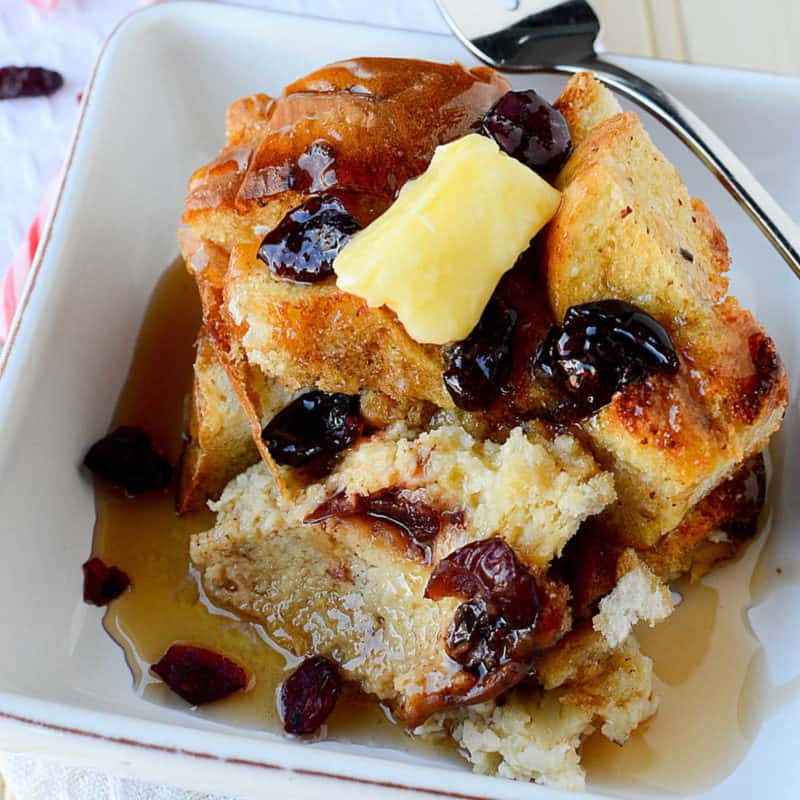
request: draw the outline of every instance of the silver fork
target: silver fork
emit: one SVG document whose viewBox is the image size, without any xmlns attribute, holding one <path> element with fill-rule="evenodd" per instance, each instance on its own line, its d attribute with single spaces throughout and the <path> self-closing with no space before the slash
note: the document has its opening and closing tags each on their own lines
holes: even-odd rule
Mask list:
<svg viewBox="0 0 800 800">
<path fill-rule="evenodd" d="M 480 59 L 501 71 L 524 72 L 573 73 L 590 69 L 607 84 L 651 113 L 682 140 L 704 163 L 755 222 L 794 272 L 800 279 L 800 230 L 760 183 L 719 137 L 689 109 L 673 97 L 638 76 L 599 58 L 595 50 L 595 41 L 600 30 L 599 19 L 589 4 L 583 0 L 436 0 L 447 22 L 464 45 Z"/>
</svg>

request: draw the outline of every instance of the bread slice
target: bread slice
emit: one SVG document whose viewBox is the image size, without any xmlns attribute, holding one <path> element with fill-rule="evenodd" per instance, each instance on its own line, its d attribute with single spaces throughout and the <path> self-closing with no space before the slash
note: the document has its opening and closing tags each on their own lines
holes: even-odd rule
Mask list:
<svg viewBox="0 0 800 800">
<path fill-rule="evenodd" d="M 208 499 L 217 499 L 228 482 L 245 469 L 259 460 L 259 455 L 251 434 L 250 423 L 205 331 L 201 331 L 197 341 L 187 443 L 183 455 L 178 491 L 178 512 L 183 513 L 198 510 L 204 507 Z"/>
<path fill-rule="evenodd" d="M 615 474 L 619 500 L 605 515 L 610 528 L 623 533 L 631 543 L 647 546 L 678 525 L 692 506 L 728 477 L 745 458 L 761 449 L 780 424 L 788 400 L 785 371 L 771 339 L 735 298 L 726 297 L 727 244 L 706 206 L 690 197 L 677 171 L 656 148 L 635 114 L 622 112 L 598 124 L 598 118 L 614 107 L 590 75 L 581 75 L 571 81 L 564 106 L 579 143 L 556 183 L 563 191 L 562 205 L 548 228 L 545 261 L 549 297 L 557 320 L 571 305 L 609 298 L 624 299 L 644 309 L 666 327 L 679 353 L 682 368 L 675 377 L 657 376 L 619 392 L 611 403 L 582 425 L 599 460 Z"/>
<path fill-rule="evenodd" d="M 234 333 L 249 361 L 291 387 L 311 386 L 333 392 L 358 393 L 362 387 L 371 387 L 399 400 L 409 398 L 428 401 L 445 408 L 454 406 L 441 379 L 444 365 L 441 347 L 420 344 L 410 337 L 392 312 L 384 308 L 369 308 L 364 300 L 339 290 L 333 282 L 311 287 L 276 280 L 256 257 L 257 245 L 238 245 L 232 250 L 230 265 L 225 277 L 225 309 L 234 326 Z"/>
<path fill-rule="evenodd" d="M 510 88 L 505 79 L 492 69 L 400 59 L 361 58 L 325 66 L 288 86 L 274 101 L 263 94 L 244 99 L 231 106 L 228 118 L 228 144 L 218 157 L 192 175 L 183 218 L 202 237 L 229 249 L 235 244 L 257 241 L 311 193 L 334 190 L 357 201 L 356 218 L 371 218 L 382 212 L 407 180 L 423 172 L 436 146 L 467 133 L 488 107 Z"/>
</svg>

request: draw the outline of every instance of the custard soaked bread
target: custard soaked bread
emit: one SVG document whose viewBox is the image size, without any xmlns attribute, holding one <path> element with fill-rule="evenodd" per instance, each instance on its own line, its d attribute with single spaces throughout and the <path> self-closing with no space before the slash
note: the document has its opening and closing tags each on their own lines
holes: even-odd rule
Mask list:
<svg viewBox="0 0 800 800">
<path fill-rule="evenodd" d="M 543 282 L 530 281 L 526 291 L 546 291 L 556 322 L 573 305 L 608 298 L 627 300 L 647 311 L 667 328 L 683 365 L 674 376 L 658 375 L 618 393 L 613 402 L 582 425 L 592 449 L 617 478 L 619 499 L 606 518 L 612 529 L 640 545 L 649 545 L 679 524 L 689 509 L 733 471 L 742 460 L 761 448 L 780 423 L 786 402 L 785 376 L 770 339 L 734 298 L 725 298 L 728 257 L 725 240 L 704 204 L 690 197 L 677 172 L 655 148 L 634 114 L 622 114 L 612 95 L 586 73 L 573 78 L 555 105 L 562 107 L 577 147 L 555 183 L 564 190 L 564 200 L 546 235 Z M 257 243 L 234 246 L 229 270 L 222 272 L 223 323 L 232 330 L 244 374 L 250 363 L 295 390 L 305 386 L 352 393 L 367 386 L 399 400 L 418 399 L 449 409 L 454 405 L 441 377 L 446 367 L 446 349 L 414 342 L 390 310 L 368 307 L 362 299 L 338 290 L 331 279 L 310 286 L 278 280 L 257 257 Z M 239 143 L 249 135 L 264 135 L 265 125 L 240 121 L 249 115 L 268 115 L 275 105 L 262 99 L 236 103 L 228 133 Z M 544 414 L 553 402 L 534 381 L 534 397 L 515 390 L 512 417 Z M 337 92 L 358 74 L 378 75 L 378 67 L 349 64 L 331 70 Z M 471 92 L 485 103 L 505 88 L 491 81 L 477 83 Z M 187 219 L 214 238 L 227 240 L 206 228 L 193 209 L 196 186 L 187 202 Z M 404 79 L 382 61 L 383 79 L 396 90 Z M 316 100 L 312 92 L 294 109 L 300 120 Z M 533 352 L 547 325 L 537 324 L 526 345 Z M 216 210 L 229 216 L 241 213 L 233 199 Z M 391 110 L 417 94 L 398 90 Z M 315 92 L 323 79 L 317 72 L 306 80 Z M 521 365 L 518 384 L 530 380 Z M 286 194 L 280 192 L 266 200 L 267 206 Z M 292 130 L 302 138 L 306 122 Z M 539 271 L 538 263 L 516 268 Z M 481 115 L 476 103 L 469 113 Z M 517 308 L 526 321 L 527 308 Z"/>
<path fill-rule="evenodd" d="M 370 309 L 363 299 L 340 291 L 333 282 L 310 287 L 277 281 L 256 257 L 257 245 L 234 246 L 225 282 L 227 309 L 234 330 L 249 361 L 294 388 L 309 386 L 332 392 L 356 393 L 363 387 L 376 389 L 398 399 L 413 398 L 427 401 L 442 407 L 454 406 L 443 383 L 444 360 L 439 346 L 420 344 L 412 339 L 389 310 L 382 308 Z"/>
<path fill-rule="evenodd" d="M 259 622 L 278 643 L 298 656 L 325 655 L 339 665 L 344 676 L 389 705 L 400 719 L 426 736 L 446 731 L 465 749 L 479 770 L 577 788 L 584 780 L 577 751 L 583 738 L 599 723 L 607 737 L 622 743 L 637 724 L 655 711 L 650 660 L 640 655 L 633 637 L 611 640 L 587 623 L 564 638 L 572 623 L 567 590 L 550 562 L 583 521 L 614 500 L 613 481 L 565 434 L 553 438 L 536 424 L 528 430 L 516 429 L 504 445 L 476 441 L 460 428 L 451 425 L 417 437 L 399 426 L 354 445 L 325 480 L 299 488 L 292 502 L 284 501 L 265 465 L 254 466 L 230 483 L 218 504 L 215 528 L 192 539 L 191 559 L 202 572 L 204 588 L 212 602 Z M 510 650 L 499 651 L 500 667 L 480 678 L 448 656 L 444 645 L 460 604 L 446 593 L 434 598 L 430 588 L 440 565 L 472 545 L 499 542 L 491 533 L 503 530 L 505 539 L 536 576 L 541 615 L 550 621 L 528 644 L 538 659 L 538 687 L 515 691 L 500 705 L 493 698 L 520 680 Z M 639 590 L 620 597 L 604 615 L 620 628 L 639 618 L 660 619 L 671 610 L 668 594 L 642 563 L 630 555 L 627 575 L 639 575 Z M 398 494 L 436 516 L 436 532 L 424 541 L 383 523 L 356 505 L 357 498 L 398 498 Z M 519 492 L 515 479 L 527 488 Z"/>
<path fill-rule="evenodd" d="M 547 575 L 550 562 L 585 519 L 606 507 L 614 498 L 613 481 L 566 435 L 552 439 L 536 426 L 525 432 L 518 428 L 504 445 L 477 441 L 457 427 L 447 426 L 416 437 L 398 426 L 352 446 L 328 478 L 300 489 L 289 502 L 282 501 L 266 468 L 255 466 L 231 483 L 217 506 L 220 512 L 215 529 L 192 540 L 192 559 L 203 572 L 204 587 L 213 601 L 253 617 L 299 657 L 312 653 L 331 656 L 367 691 L 392 704 L 408 724 L 418 724 L 437 709 L 468 693 L 472 702 L 498 693 L 496 687 L 482 685 L 447 656 L 442 644 L 457 607 L 452 598 L 428 599 L 424 594 L 434 566 L 468 544 L 488 540 L 499 530 L 514 553 L 540 577 L 540 595 L 558 617 L 551 640 L 536 644 L 547 650 L 569 629 L 568 591 L 557 577 Z M 376 518 L 396 518 L 392 505 L 423 509 L 435 524 L 427 537 L 412 536 L 391 525 L 376 524 Z M 368 501 L 384 511 L 372 513 L 363 503 Z"/>
<path fill-rule="evenodd" d="M 752 537 L 763 498 L 763 464 L 756 454 L 779 425 L 786 402 L 785 374 L 769 337 L 727 292 L 728 249 L 707 207 L 695 200 L 638 123 L 590 74 L 575 75 L 557 103 L 563 116 L 531 92 L 512 93 L 492 70 L 380 59 L 355 59 L 312 73 L 274 99 L 259 94 L 232 104 L 225 151 L 191 178 L 181 249 L 200 290 L 205 326 L 198 347 L 190 447 L 184 474 L 187 505 L 217 493 L 228 478 L 213 529 L 193 538 L 190 553 L 211 602 L 261 624 L 280 645 L 298 657 L 327 659 L 346 679 L 380 700 L 421 736 L 449 735 L 479 771 L 572 787 L 582 785 L 579 744 L 596 727 L 618 744 L 656 710 L 651 661 L 638 651 L 633 625 L 661 621 L 673 608 L 664 580 L 701 575 L 718 559 L 732 557 Z M 483 231 L 479 204 L 457 202 L 475 183 L 426 194 L 429 162 L 463 147 L 488 148 L 478 131 L 492 141 L 493 158 L 513 158 L 552 182 L 550 223 L 526 250 L 530 231 L 465 340 L 412 337 L 402 308 L 426 279 L 425 261 L 381 256 L 378 238 L 359 233 L 392 205 L 381 224 L 400 218 L 400 231 L 428 223 L 436 236 L 407 237 L 435 273 L 460 225 Z M 399 270 L 385 286 L 401 287 L 403 304 L 387 290 L 386 305 L 370 306 L 381 270 Z M 343 291 L 335 265 L 347 248 L 352 283 Z M 443 295 L 440 314 L 450 314 L 456 291 Z M 540 124 L 549 125 L 550 143 L 534 134 Z M 458 262 L 480 270 L 481 255 Z M 452 227 L 440 230 L 433 221 L 453 217 Z M 404 183 L 421 178 L 397 199 Z"/>
</svg>

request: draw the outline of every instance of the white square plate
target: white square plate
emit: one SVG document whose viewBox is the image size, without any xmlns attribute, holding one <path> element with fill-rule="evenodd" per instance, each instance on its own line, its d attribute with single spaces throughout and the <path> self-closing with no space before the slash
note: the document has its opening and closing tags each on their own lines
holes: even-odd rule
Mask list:
<svg viewBox="0 0 800 800">
<path fill-rule="evenodd" d="M 127 371 L 143 311 L 161 270 L 176 256 L 175 232 L 188 175 L 221 146 L 225 108 L 233 98 L 261 90 L 275 93 L 287 82 L 329 61 L 364 54 L 471 61 L 452 38 L 351 25 L 196 2 L 160 5 L 129 18 L 111 37 L 97 67 L 32 280 L 0 369 L 0 528 L 4 555 L 0 563 L 0 748 L 39 752 L 144 778 L 250 797 L 281 793 L 292 798 L 420 796 L 517 798 L 567 796 L 527 785 L 475 775 L 429 757 L 328 741 L 311 747 L 267 733 L 235 729 L 144 701 L 134 693 L 122 654 L 101 627 L 99 611 L 81 603 L 81 564 L 89 550 L 95 510 L 92 488 L 77 469 L 87 444 L 104 432 Z M 774 336 L 790 372 L 792 402 L 783 430 L 772 448 L 774 475 L 770 492 L 771 536 L 766 555 L 768 568 L 783 567 L 783 576 L 750 613 L 750 623 L 765 648 L 759 665 L 767 688 L 760 705 L 772 704 L 749 751 L 733 773 L 703 796 L 717 798 L 798 797 L 797 749 L 800 724 L 800 542 L 795 539 L 800 500 L 794 484 L 800 474 L 800 448 L 786 446 L 798 440 L 797 378 L 800 284 L 710 175 L 652 121 L 653 137 L 680 168 L 693 192 L 707 200 L 729 237 L 734 259 L 732 288 Z M 680 97 L 728 140 L 795 218 L 800 218 L 800 169 L 796 149 L 800 80 L 664 63 L 626 60 L 625 64 Z M 564 79 L 538 76 L 514 81 L 555 97 Z M 655 795 L 641 786 L 633 796 Z"/>
</svg>

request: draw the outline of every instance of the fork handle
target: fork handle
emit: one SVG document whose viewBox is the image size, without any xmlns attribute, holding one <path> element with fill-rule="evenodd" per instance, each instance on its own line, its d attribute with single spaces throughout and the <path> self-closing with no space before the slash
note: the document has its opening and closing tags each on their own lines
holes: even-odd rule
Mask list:
<svg viewBox="0 0 800 800">
<path fill-rule="evenodd" d="M 698 117 L 678 100 L 636 75 L 609 62 L 594 57 L 586 60 L 580 66 L 556 66 L 553 71 L 571 73 L 589 69 L 610 86 L 652 114 L 683 141 L 708 167 L 759 227 L 794 272 L 800 279 L 800 229 L 728 146 Z"/>
</svg>

